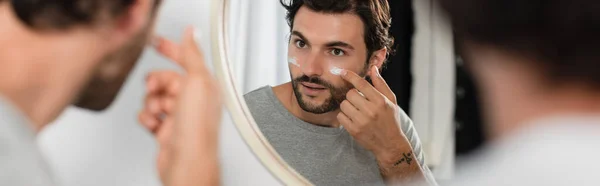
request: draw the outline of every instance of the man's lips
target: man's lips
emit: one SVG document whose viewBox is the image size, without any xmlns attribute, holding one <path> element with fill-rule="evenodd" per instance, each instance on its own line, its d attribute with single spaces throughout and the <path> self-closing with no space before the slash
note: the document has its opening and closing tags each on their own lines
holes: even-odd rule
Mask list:
<svg viewBox="0 0 600 186">
<path fill-rule="evenodd" d="M 308 88 L 315 89 L 326 89 L 326 87 L 316 84 L 312 83 L 305 82 L 301 82 L 302 85 Z"/>
</svg>

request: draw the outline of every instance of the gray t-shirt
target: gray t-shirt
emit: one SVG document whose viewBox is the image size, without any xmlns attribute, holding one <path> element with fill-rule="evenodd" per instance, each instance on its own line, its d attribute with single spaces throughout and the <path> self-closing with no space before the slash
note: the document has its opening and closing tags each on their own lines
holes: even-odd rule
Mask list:
<svg viewBox="0 0 600 186">
<path fill-rule="evenodd" d="M 303 121 L 288 112 L 275 95 L 271 87 L 266 86 L 246 94 L 245 99 L 250 110 L 259 128 L 282 158 L 299 173 L 314 184 L 319 185 L 385 185 L 373 154 L 359 145 L 344 128 L 331 128 L 314 125 Z M 400 112 L 402 130 L 409 140 L 415 154 L 429 182 L 434 183 L 433 176 L 425 164 L 421 144 L 412 122 L 404 112 Z"/>
<path fill-rule="evenodd" d="M 28 122 L 23 115 L 15 109 L 6 101 L 0 96 L 0 186 L 49 186 L 54 185 L 51 175 L 46 163 L 43 159 L 39 151 L 35 142 L 35 135 Z"/>
</svg>

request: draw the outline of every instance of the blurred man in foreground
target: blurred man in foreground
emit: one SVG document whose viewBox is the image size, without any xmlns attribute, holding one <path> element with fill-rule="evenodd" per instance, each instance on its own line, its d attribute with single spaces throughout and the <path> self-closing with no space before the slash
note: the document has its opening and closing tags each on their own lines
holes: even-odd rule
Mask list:
<svg viewBox="0 0 600 186">
<path fill-rule="evenodd" d="M 600 179 L 593 167 L 600 164 L 600 150 L 596 147 L 600 145 L 600 37 L 600 2 L 587 0 L 558 0 L 536 1 L 510 0 L 440 0 L 441 5 L 448 13 L 466 59 L 482 95 L 488 134 L 494 140 L 477 157 L 471 158 L 458 175 L 458 185 L 600 185 Z"/>
<path fill-rule="evenodd" d="M 151 34 L 160 0 L 0 0 L 0 84 L 0 185 L 29 186 L 46 186 L 56 184 L 35 143 L 35 135 L 49 123 L 54 120 L 71 104 L 93 110 L 102 110 L 109 106 L 141 54 Z M 183 89 L 172 106 L 180 112 L 172 117 L 162 118 L 175 124 L 152 130 L 159 133 L 160 151 L 158 162 L 162 180 L 165 185 L 218 185 L 218 164 L 216 152 L 216 135 L 221 112 L 219 97 L 208 96 L 209 91 L 214 92 L 216 87 L 203 63 L 203 57 L 195 43 L 192 29 L 187 29 L 182 45 L 162 39 L 158 44 L 159 51 L 182 66 L 187 72 L 182 85 Z M 149 90 L 163 89 L 161 82 L 154 82 Z"/>
</svg>

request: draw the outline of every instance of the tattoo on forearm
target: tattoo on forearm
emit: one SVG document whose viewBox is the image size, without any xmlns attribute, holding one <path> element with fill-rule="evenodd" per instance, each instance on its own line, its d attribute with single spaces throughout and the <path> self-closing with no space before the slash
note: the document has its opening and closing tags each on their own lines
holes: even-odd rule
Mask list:
<svg viewBox="0 0 600 186">
<path fill-rule="evenodd" d="M 397 166 L 405 162 L 406 164 L 410 165 L 413 160 L 412 155 L 412 151 L 411 151 L 407 153 L 404 153 L 402 154 L 403 156 L 400 160 L 395 163 L 394 162 L 394 166 Z"/>
</svg>

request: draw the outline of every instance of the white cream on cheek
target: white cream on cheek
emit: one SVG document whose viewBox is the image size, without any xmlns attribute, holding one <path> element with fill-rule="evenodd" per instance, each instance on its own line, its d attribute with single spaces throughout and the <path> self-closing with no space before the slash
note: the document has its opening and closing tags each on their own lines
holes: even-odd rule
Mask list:
<svg viewBox="0 0 600 186">
<path fill-rule="evenodd" d="M 292 64 L 298 67 L 300 67 L 300 66 L 296 58 L 294 57 L 288 57 L 288 63 Z"/>
<path fill-rule="evenodd" d="M 344 69 L 335 66 L 331 66 L 329 72 L 334 75 L 340 76 L 343 70 Z M 365 97 L 364 94 L 359 91 L 358 90 L 358 94 L 363 97 Z"/>
<path fill-rule="evenodd" d="M 342 73 L 343 69 L 332 65 L 330 65 L 329 71 L 331 74 L 339 76 Z M 295 66 L 300 67 L 301 67 L 299 63 L 298 62 L 297 58 L 293 57 L 288 57 L 288 63 L 289 63 Z"/>
<path fill-rule="evenodd" d="M 339 68 L 340 67 L 331 66 L 329 72 L 334 75 L 339 75 L 337 76 L 341 75 L 343 69 Z"/>
</svg>

